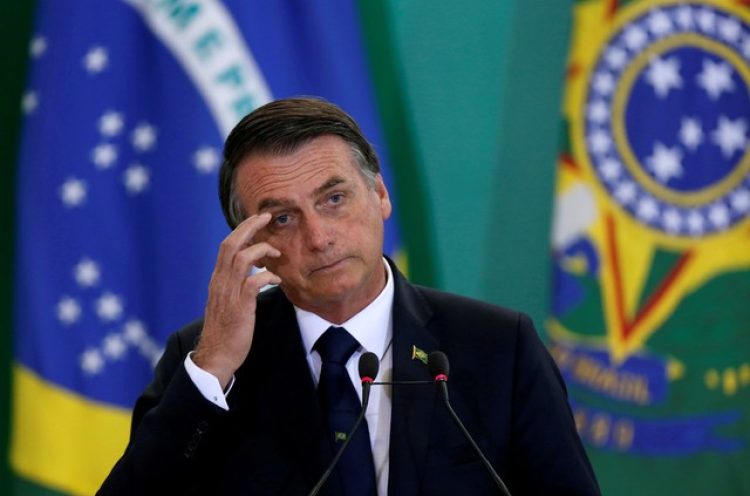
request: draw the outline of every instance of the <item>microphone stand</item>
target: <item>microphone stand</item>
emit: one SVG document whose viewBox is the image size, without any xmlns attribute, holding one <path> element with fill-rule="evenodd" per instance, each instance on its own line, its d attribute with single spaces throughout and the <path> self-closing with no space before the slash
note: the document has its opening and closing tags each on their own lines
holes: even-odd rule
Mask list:
<svg viewBox="0 0 750 496">
<path fill-rule="evenodd" d="M 492 466 L 463 424 L 453 409 L 449 401 L 447 385 L 447 380 L 443 378 L 438 378 L 435 382 L 440 391 L 443 401 L 451 416 L 473 448 L 490 474 L 501 493 L 506 496 L 511 496 L 509 491 L 502 480 Z"/>
<path fill-rule="evenodd" d="M 412 381 L 393 381 L 373 382 L 372 385 L 406 385 L 410 386 L 417 385 L 431 385 L 435 381 L 429 380 L 416 380 Z"/>
<path fill-rule="evenodd" d="M 346 439 L 336 454 L 329 466 L 320 479 L 310 492 L 308 496 L 316 496 L 322 488 L 340 459 L 365 416 L 366 409 L 369 402 L 370 388 L 373 383 L 369 377 L 362 380 L 362 406 L 361 411 Z"/>
</svg>

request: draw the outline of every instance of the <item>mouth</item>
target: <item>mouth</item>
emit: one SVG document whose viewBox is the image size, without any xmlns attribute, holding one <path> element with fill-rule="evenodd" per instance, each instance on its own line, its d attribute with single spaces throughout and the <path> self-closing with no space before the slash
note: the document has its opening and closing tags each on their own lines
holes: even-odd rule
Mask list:
<svg viewBox="0 0 750 496">
<path fill-rule="evenodd" d="M 345 257 L 332 262 L 332 263 L 320 266 L 310 271 L 310 274 L 315 274 L 322 273 L 330 271 L 335 270 L 345 263 L 349 257 Z"/>
</svg>

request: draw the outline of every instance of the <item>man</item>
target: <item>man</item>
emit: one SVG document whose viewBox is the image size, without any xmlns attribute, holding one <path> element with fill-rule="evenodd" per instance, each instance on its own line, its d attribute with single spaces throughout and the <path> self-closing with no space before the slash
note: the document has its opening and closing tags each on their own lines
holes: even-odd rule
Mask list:
<svg viewBox="0 0 750 496">
<path fill-rule="evenodd" d="M 310 491 L 345 438 L 359 407 L 356 364 L 363 351 L 373 351 L 381 360 L 381 378 L 403 381 L 432 379 L 420 356 L 441 349 L 451 360 L 450 390 L 453 406 L 513 494 L 599 494 L 596 480 L 574 426 L 560 375 L 527 318 L 516 312 L 410 284 L 382 254 L 383 226 L 392 209 L 374 151 L 352 119 L 337 107 L 319 99 L 303 98 L 271 102 L 245 117 L 228 136 L 220 179 L 220 196 L 224 213 L 233 231 L 221 244 L 203 318 L 171 336 L 154 380 L 135 405 L 130 445 L 102 487 L 101 494 L 145 493 L 303 495 Z M 366 420 L 323 490 L 323 494 L 392 495 L 497 494 L 497 488 L 430 386 L 375 387 Z M 335 347 L 348 349 L 338 358 L 330 358 Z M 279 286 L 258 294 L 265 285 Z M 252 266 L 268 268 L 253 274 Z"/>
</svg>

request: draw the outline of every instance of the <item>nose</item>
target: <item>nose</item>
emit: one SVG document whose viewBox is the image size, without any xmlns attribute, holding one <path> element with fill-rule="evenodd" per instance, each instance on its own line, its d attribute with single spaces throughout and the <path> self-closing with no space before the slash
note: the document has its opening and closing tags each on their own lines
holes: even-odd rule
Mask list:
<svg viewBox="0 0 750 496">
<path fill-rule="evenodd" d="M 305 221 L 305 229 L 304 234 L 307 247 L 312 251 L 323 251 L 334 244 L 334 237 L 326 220 L 316 213 L 316 214 L 306 216 Z"/>
</svg>

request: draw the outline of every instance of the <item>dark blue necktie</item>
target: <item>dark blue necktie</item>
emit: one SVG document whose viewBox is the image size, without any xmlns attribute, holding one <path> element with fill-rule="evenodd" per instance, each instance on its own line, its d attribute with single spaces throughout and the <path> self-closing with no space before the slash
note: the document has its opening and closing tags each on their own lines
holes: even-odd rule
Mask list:
<svg viewBox="0 0 750 496">
<path fill-rule="evenodd" d="M 328 433 L 335 454 L 339 450 L 361 411 L 361 403 L 346 368 L 346 363 L 351 356 L 360 346 L 356 339 L 343 328 L 332 326 L 316 341 L 314 348 L 322 357 L 322 365 L 320 379 L 318 386 L 318 396 L 328 428 Z M 354 435 L 336 468 L 343 491 L 342 496 L 376 496 L 376 487 L 374 465 L 367 423 L 364 419 L 358 430 Z"/>
</svg>

